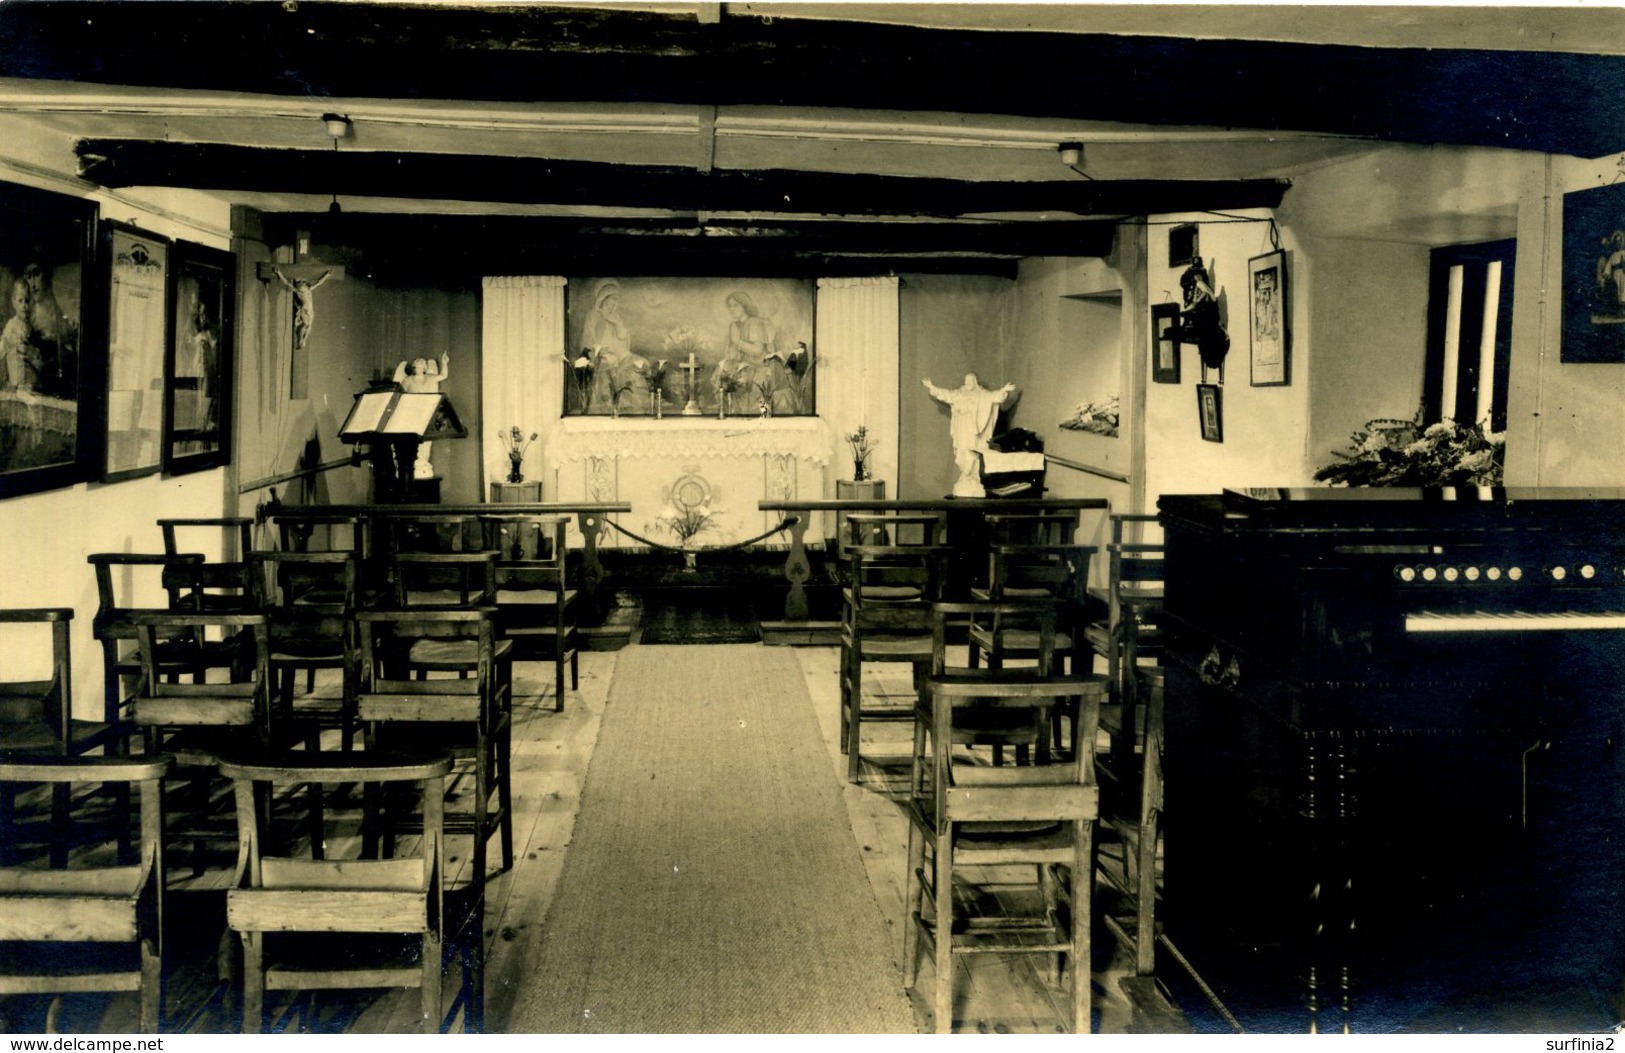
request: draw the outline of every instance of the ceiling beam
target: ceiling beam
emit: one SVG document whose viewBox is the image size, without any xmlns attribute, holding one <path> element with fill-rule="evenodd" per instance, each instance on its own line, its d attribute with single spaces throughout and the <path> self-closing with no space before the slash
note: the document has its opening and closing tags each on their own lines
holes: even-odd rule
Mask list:
<svg viewBox="0 0 1625 1053">
<path fill-rule="evenodd" d="M 1625 96 L 1625 55 L 1376 47 L 1178 37 L 1096 33 L 999 32 L 733 14 L 711 25 L 693 17 L 620 8 L 358 3 L 193 3 L 186 0 L 106 0 L 95 5 L 48 1 L 0 4 L 0 76 L 277 95 L 309 99 L 372 98 L 525 102 L 602 101 L 911 110 L 1122 122 L 1315 131 L 1396 141 L 1504 147 L 1595 157 L 1625 149 L 1625 123 L 1618 119 L 1617 100 Z"/>
<path fill-rule="evenodd" d="M 1063 213 L 1078 216 L 1109 216 L 1278 206 L 1289 184 L 1283 180 L 1071 180 L 1000 182 L 778 170 L 717 170 L 512 157 L 318 150 L 280 150 L 230 145 L 91 138 L 76 144 L 82 178 L 105 187 L 162 186 L 215 190 L 552 205 L 666 209 L 686 212 L 951 217 L 1012 213 Z"/>
</svg>

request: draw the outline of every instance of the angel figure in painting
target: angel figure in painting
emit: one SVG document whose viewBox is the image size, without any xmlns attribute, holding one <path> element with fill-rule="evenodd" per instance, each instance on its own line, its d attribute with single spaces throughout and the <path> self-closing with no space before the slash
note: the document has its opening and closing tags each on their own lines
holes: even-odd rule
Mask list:
<svg viewBox="0 0 1625 1053">
<path fill-rule="evenodd" d="M 426 357 L 400 361 L 395 370 L 393 379 L 404 391 L 412 393 L 438 393 L 442 382 L 449 376 L 449 355 L 443 353 L 437 362 Z M 419 445 L 414 466 L 414 479 L 433 479 L 433 469 L 430 459 L 432 443 L 425 441 Z"/>
<path fill-rule="evenodd" d="M 950 434 L 958 476 L 952 491 L 953 497 L 985 497 L 985 490 L 979 478 L 980 454 L 992 432 L 999 408 L 1014 389 L 1014 385 L 1009 383 L 996 390 L 982 388 L 976 374 L 968 373 L 962 386 L 956 389 L 946 389 L 935 386 L 927 377 L 922 382 L 932 397 L 950 407 Z"/>
<path fill-rule="evenodd" d="M 273 268 L 273 272 L 282 284 L 290 290 L 294 298 L 293 343 L 294 350 L 304 349 L 314 323 L 315 310 L 314 291 L 330 277 L 332 271 L 325 271 L 313 280 L 289 278 L 278 268 Z"/>
</svg>

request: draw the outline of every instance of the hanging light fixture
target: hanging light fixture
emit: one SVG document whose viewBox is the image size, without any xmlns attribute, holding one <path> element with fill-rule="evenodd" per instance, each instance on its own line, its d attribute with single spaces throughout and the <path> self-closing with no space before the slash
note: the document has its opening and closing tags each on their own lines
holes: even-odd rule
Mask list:
<svg viewBox="0 0 1625 1053">
<path fill-rule="evenodd" d="M 332 137 L 335 153 L 339 152 L 339 141 L 349 136 L 353 129 L 353 122 L 346 116 L 334 113 L 326 113 L 321 116 L 327 134 Z M 336 218 L 343 213 L 335 191 L 327 211 L 330 218 Z"/>
</svg>

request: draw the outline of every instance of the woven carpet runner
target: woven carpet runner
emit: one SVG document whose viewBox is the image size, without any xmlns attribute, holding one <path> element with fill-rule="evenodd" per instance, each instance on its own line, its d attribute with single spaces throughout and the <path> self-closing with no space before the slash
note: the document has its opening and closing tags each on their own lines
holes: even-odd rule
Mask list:
<svg viewBox="0 0 1625 1053">
<path fill-rule="evenodd" d="M 509 1030 L 520 1033 L 907 1033 L 916 1030 L 886 926 L 872 895 L 797 660 L 789 650 L 756 645 L 634 646 L 620 652 L 558 889 L 542 931 L 538 970 L 524 978 Z"/>
</svg>

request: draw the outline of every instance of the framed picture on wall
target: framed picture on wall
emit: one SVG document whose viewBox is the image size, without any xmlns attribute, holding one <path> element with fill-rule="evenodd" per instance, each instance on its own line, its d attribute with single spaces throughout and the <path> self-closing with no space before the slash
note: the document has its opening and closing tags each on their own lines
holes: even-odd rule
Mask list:
<svg viewBox="0 0 1625 1053">
<path fill-rule="evenodd" d="M 815 283 L 809 278 L 633 277 L 570 278 L 567 286 L 565 415 L 659 416 L 812 415 L 816 413 L 816 357 L 813 342 Z"/>
<path fill-rule="evenodd" d="M 1201 437 L 1207 441 L 1219 443 L 1223 441 L 1222 388 L 1215 384 L 1203 384 L 1197 385 L 1197 396 Z"/>
<path fill-rule="evenodd" d="M 1180 319 L 1180 305 L 1176 303 L 1162 303 L 1151 306 L 1152 354 L 1152 378 L 1153 382 L 1177 384 L 1181 382 L 1180 358 L 1181 354 L 1181 344 L 1178 334 Z"/>
<path fill-rule="evenodd" d="M 1625 182 L 1565 194 L 1563 201 L 1561 343 L 1560 360 L 1565 363 L 1625 363 Z"/>
<path fill-rule="evenodd" d="M 0 361 L 0 498 L 64 487 L 91 477 L 97 471 L 98 427 L 87 404 L 91 401 L 86 371 L 82 367 L 82 348 L 95 345 L 86 333 L 95 327 L 100 312 L 88 308 L 87 285 L 94 286 L 97 208 L 93 202 L 10 184 L 0 184 Z"/>
<path fill-rule="evenodd" d="M 164 417 L 163 464 L 167 473 L 179 474 L 222 465 L 230 460 L 235 264 L 231 253 L 185 242 L 174 243 L 171 262 L 170 337 L 165 360 L 166 402 Z"/>
<path fill-rule="evenodd" d="M 1290 344 L 1288 324 L 1287 279 L 1286 255 L 1284 251 L 1278 250 L 1249 259 L 1248 282 L 1250 314 L 1250 382 L 1252 386 L 1281 386 L 1290 383 L 1289 364 Z"/>
<path fill-rule="evenodd" d="M 165 398 L 164 365 L 168 330 L 168 275 L 169 241 L 128 225 L 103 223 L 107 282 L 107 349 L 102 396 L 105 442 L 101 478 L 110 482 L 157 472 L 162 465 Z"/>
</svg>

